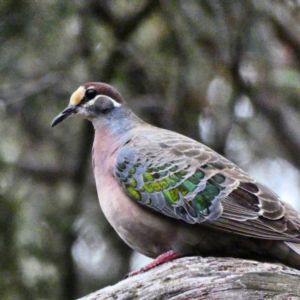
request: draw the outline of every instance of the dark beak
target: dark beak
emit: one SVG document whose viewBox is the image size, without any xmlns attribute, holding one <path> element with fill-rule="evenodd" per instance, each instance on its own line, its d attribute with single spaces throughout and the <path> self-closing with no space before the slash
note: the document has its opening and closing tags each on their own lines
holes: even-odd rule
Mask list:
<svg viewBox="0 0 300 300">
<path fill-rule="evenodd" d="M 74 105 L 70 106 L 69 106 L 62 111 L 59 115 L 54 118 L 51 124 L 51 127 L 53 127 L 64 120 L 65 119 L 72 114 L 73 114 L 77 113 L 78 109 L 77 106 L 72 106 Z"/>
</svg>

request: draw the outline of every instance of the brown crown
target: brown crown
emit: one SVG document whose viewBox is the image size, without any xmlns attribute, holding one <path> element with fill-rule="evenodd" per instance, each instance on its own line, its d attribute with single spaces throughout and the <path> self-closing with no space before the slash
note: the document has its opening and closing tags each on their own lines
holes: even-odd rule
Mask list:
<svg viewBox="0 0 300 300">
<path fill-rule="evenodd" d="M 107 84 L 98 82 L 88 82 L 90 83 L 86 83 L 78 88 L 71 96 L 69 105 L 79 105 L 82 101 L 84 99 L 86 90 L 90 88 L 94 88 L 98 93 L 100 95 L 104 95 L 109 97 L 116 101 L 116 102 L 121 104 L 125 103 L 124 99 L 123 98 L 119 92 L 111 86 Z"/>
<path fill-rule="evenodd" d="M 93 87 L 98 93 L 98 94 L 107 96 L 111 98 L 117 102 L 121 104 L 122 104 L 125 102 L 122 96 L 116 89 L 109 85 L 104 83 L 96 82 L 88 82 L 83 85 L 86 91 L 89 88 Z"/>
</svg>

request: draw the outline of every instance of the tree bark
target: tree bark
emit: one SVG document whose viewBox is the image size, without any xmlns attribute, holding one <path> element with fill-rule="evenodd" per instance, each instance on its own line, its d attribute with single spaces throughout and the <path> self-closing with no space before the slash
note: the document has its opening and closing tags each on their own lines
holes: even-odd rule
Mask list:
<svg viewBox="0 0 300 300">
<path fill-rule="evenodd" d="M 82 298 L 80 300 L 100 300 L 116 299 L 120 300 L 139 299 L 147 300 L 156 299 L 170 299 L 174 300 L 193 299 L 224 299 L 228 300 L 233 299 L 251 299 L 255 300 L 264 299 L 282 299 L 289 300 L 300 299 L 300 271 L 280 264 L 264 263 L 254 261 L 230 258 L 217 258 L 185 257 L 162 265 L 146 272 L 124 280 L 112 286 L 109 286 Z"/>
</svg>

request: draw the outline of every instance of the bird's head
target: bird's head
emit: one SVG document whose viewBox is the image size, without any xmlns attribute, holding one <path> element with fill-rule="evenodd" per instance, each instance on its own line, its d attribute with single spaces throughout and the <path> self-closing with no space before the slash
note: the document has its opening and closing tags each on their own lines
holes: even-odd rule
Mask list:
<svg viewBox="0 0 300 300">
<path fill-rule="evenodd" d="M 69 106 L 64 109 L 59 115 L 54 118 L 51 124 L 52 128 L 56 125 L 61 122 L 69 116 L 75 114 L 80 115 L 85 118 L 91 120 L 99 116 L 111 114 L 116 108 L 122 107 L 125 103 L 124 99 L 118 91 L 109 85 L 104 83 L 94 82 L 89 82 L 79 87 L 72 95 L 70 99 Z"/>
</svg>

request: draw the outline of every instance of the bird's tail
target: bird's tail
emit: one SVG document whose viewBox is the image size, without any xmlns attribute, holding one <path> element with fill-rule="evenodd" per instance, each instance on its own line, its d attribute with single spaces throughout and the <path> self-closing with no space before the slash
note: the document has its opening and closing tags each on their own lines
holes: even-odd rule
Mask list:
<svg viewBox="0 0 300 300">
<path fill-rule="evenodd" d="M 288 256 L 286 259 L 288 264 L 292 267 L 296 268 L 296 269 L 300 270 L 300 244 L 289 242 L 284 242 L 288 247 L 290 251 L 289 250 Z"/>
</svg>

